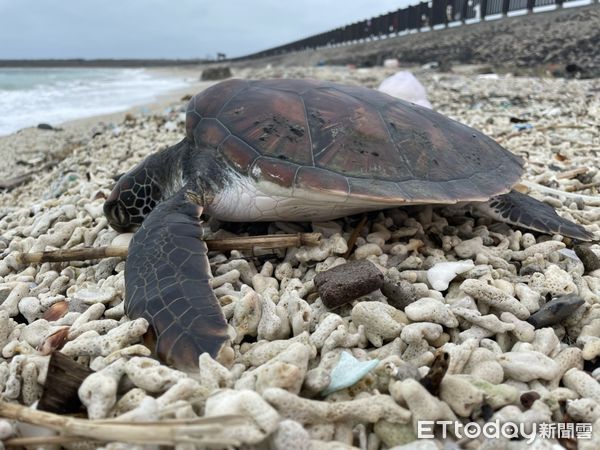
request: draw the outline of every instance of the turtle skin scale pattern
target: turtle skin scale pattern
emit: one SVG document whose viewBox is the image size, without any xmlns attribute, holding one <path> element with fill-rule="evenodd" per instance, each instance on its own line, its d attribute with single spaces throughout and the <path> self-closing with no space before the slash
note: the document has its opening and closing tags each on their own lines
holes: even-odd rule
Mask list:
<svg viewBox="0 0 600 450">
<path fill-rule="evenodd" d="M 495 195 L 507 192 L 519 179 L 523 171 L 523 161 L 483 134 L 433 111 L 370 89 L 312 80 L 269 80 L 251 81 L 234 79 L 216 85 L 195 96 L 188 105 L 186 121 L 187 136 L 200 148 L 214 149 L 239 173 L 250 176 L 257 182 L 268 181 L 291 190 L 324 191 L 346 197 L 399 205 L 405 203 L 455 203 L 459 201 L 484 201 Z"/>
<path fill-rule="evenodd" d="M 202 209 L 189 199 L 188 194 L 183 191 L 167 201 L 158 205 L 154 213 L 148 216 L 134 236 L 130 245 L 133 250 L 126 260 L 125 275 L 126 292 L 125 311 L 129 317 L 143 317 L 148 321 L 157 339 L 156 347 L 158 355 L 163 361 L 180 367 L 193 369 L 198 367 L 198 356 L 205 351 L 215 356 L 227 338 L 227 324 L 218 301 L 209 285 L 210 271 L 206 245 L 202 238 L 200 219 Z"/>
</svg>

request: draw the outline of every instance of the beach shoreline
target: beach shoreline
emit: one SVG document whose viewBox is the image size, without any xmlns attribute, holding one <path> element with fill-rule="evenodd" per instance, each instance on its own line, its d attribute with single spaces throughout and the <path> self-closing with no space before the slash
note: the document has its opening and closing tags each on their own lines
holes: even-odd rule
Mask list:
<svg viewBox="0 0 600 450">
<path fill-rule="evenodd" d="M 187 84 L 156 95 L 153 100 L 132 105 L 124 109 L 112 112 L 92 115 L 85 117 L 50 124 L 51 130 L 41 129 L 36 126 L 26 127 L 5 135 L 0 135 L 0 153 L 3 163 L 0 169 L 0 186 L 8 180 L 18 178 L 50 163 L 56 163 L 68 156 L 72 150 L 85 143 L 91 137 L 101 129 L 107 126 L 116 128 L 127 116 L 150 115 L 159 114 L 170 108 L 186 105 L 185 96 L 193 95 L 214 83 L 200 81 L 201 70 L 198 66 L 190 67 L 172 66 L 174 67 L 144 68 L 145 72 L 167 78 L 177 78 L 182 80 Z"/>
</svg>

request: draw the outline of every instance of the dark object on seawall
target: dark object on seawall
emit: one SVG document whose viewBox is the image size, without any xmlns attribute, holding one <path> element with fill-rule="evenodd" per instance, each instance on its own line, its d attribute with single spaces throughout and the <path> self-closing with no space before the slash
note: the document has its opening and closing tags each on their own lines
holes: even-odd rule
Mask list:
<svg viewBox="0 0 600 450">
<path fill-rule="evenodd" d="M 62 129 L 57 127 L 53 127 L 53 126 L 47 123 L 39 123 L 37 126 L 37 128 L 41 130 L 56 131 L 62 131 Z"/>
<path fill-rule="evenodd" d="M 231 77 L 232 75 L 231 69 L 227 66 L 223 66 L 219 67 L 212 67 L 202 70 L 201 81 L 210 81 L 221 80 L 226 79 Z"/>
</svg>

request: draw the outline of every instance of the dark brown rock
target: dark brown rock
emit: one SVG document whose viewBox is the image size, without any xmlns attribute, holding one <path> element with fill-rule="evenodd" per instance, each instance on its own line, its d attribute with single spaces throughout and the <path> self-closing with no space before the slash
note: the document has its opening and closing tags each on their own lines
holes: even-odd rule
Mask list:
<svg viewBox="0 0 600 450">
<path fill-rule="evenodd" d="M 540 394 L 535 391 L 529 391 L 521 394 L 520 399 L 520 401 L 523 406 L 526 410 L 530 409 L 534 402 L 539 399 L 541 398 Z"/>
<path fill-rule="evenodd" d="M 352 261 L 318 274 L 314 279 L 315 285 L 320 295 L 324 305 L 329 308 L 335 308 L 376 290 L 382 286 L 384 277 L 382 272 L 372 263 L 366 260 Z"/>
<path fill-rule="evenodd" d="M 595 270 L 600 269 L 600 261 L 598 257 L 588 246 L 584 245 L 575 245 L 573 248 L 576 254 L 582 262 L 585 269 L 585 274 Z"/>
</svg>

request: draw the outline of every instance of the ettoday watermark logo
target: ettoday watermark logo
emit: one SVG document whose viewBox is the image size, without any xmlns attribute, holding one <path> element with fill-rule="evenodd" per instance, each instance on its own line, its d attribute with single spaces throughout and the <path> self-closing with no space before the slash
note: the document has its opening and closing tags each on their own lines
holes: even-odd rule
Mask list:
<svg viewBox="0 0 600 450">
<path fill-rule="evenodd" d="M 508 422 L 502 423 L 498 420 L 481 424 L 474 422 L 465 423 L 452 421 L 418 421 L 417 435 L 418 439 L 431 439 L 435 437 L 435 431 L 439 430 L 441 437 L 446 438 L 451 434 L 458 439 L 475 439 L 482 436 L 488 439 L 497 439 L 502 438 L 511 439 L 515 438 L 524 439 L 529 445 L 538 437 L 544 439 L 591 439 L 592 423 L 540 423 L 528 424 Z"/>
</svg>

